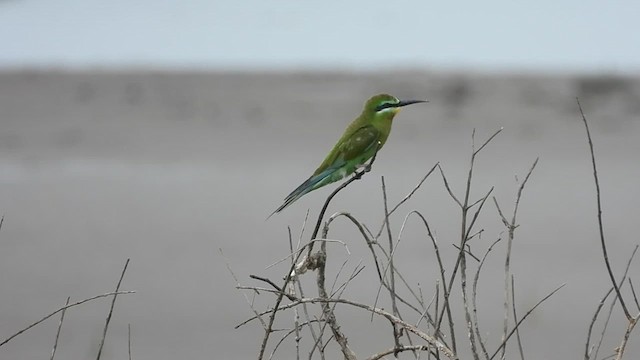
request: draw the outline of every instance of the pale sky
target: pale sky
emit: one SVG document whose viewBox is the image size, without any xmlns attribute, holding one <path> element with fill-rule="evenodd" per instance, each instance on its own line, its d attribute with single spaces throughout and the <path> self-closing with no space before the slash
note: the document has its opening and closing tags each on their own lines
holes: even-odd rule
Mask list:
<svg viewBox="0 0 640 360">
<path fill-rule="evenodd" d="M 424 68 L 503 70 L 640 72 L 640 1 L 545 0 L 529 1 L 506 0 L 457 2 L 451 1 L 394 1 L 350 0 L 336 1 L 285 0 L 170 1 L 150 0 L 0 0 L 0 67 L 106 67 L 123 66 L 146 67 L 199 67 L 218 69 L 284 69 L 329 68 L 364 69 L 411 67 Z"/>
</svg>

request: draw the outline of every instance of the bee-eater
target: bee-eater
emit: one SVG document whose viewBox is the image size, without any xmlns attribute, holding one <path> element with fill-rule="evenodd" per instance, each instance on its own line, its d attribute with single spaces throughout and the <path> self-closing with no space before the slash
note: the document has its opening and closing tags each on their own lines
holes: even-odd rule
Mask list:
<svg viewBox="0 0 640 360">
<path fill-rule="evenodd" d="M 426 102 L 425 100 L 416 100 L 402 101 L 395 97 L 387 94 L 379 94 L 369 99 L 365 104 L 363 111 L 356 119 L 352 121 L 336 144 L 312 175 L 285 198 L 284 203 L 271 214 L 272 215 L 281 211 L 306 194 L 321 187 L 340 180 L 353 173 L 367 162 L 385 143 L 390 133 L 393 119 L 403 106 L 412 104 Z"/>
</svg>

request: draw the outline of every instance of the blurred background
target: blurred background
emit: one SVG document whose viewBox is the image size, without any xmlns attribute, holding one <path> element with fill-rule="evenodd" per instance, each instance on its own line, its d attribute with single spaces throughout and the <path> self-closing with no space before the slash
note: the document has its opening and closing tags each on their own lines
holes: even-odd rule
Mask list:
<svg viewBox="0 0 640 360">
<path fill-rule="evenodd" d="M 340 194 L 328 211 L 348 211 L 376 231 L 383 216 L 380 176 L 384 176 L 391 205 L 402 199 L 434 164 L 440 161 L 458 195 L 464 189 L 473 129 L 478 142 L 505 127 L 478 159 L 472 197 L 482 196 L 491 186 L 504 211 L 510 214 L 519 182 L 537 157 L 541 159 L 523 195 L 512 259 L 518 307 L 522 313 L 559 284 L 568 284 L 527 321 L 522 329 L 525 351 L 532 359 L 581 357 L 590 316 L 609 285 L 599 248 L 593 180 L 585 133 L 575 99 L 579 96 L 592 128 L 601 178 L 605 225 L 615 272 L 620 275 L 637 240 L 640 164 L 640 42 L 640 2 L 538 1 L 534 4 L 506 1 L 459 4 L 416 1 L 326 1 L 315 3 L 295 1 L 54 1 L 5 0 L 0 2 L 0 213 L 5 216 L 0 235 L 0 338 L 5 338 L 64 304 L 68 295 L 74 301 L 113 290 L 127 258 L 132 259 L 121 288 L 138 292 L 118 298 L 102 358 L 119 359 L 127 357 L 127 325 L 131 324 L 134 359 L 212 358 L 217 359 L 255 359 L 263 332 L 257 323 L 235 330 L 234 326 L 252 314 L 226 265 L 232 268 L 242 284 L 251 284 L 248 274 L 260 274 L 279 281 L 288 265 L 264 269 L 288 254 L 287 225 L 297 238 L 308 209 L 313 220 L 332 186 L 308 195 L 280 214 L 264 221 L 290 191 L 308 177 L 370 96 L 384 91 L 402 98 L 430 99 L 428 105 L 408 107 L 396 118 L 393 132 L 370 174 Z M 431 222 L 451 266 L 457 250 L 459 213 L 438 176 L 432 176 L 406 205 L 393 216 L 392 232 L 397 236 L 404 216 L 412 209 L 421 211 Z M 67 312 L 56 357 L 61 358 L 95 358 L 110 301 L 103 299 Z M 402 271 L 429 294 L 439 276 L 423 229 L 410 219 L 395 257 Z M 480 285 L 480 317 L 491 349 L 500 343 L 504 246 L 497 249 Z M 372 264 L 356 230 L 338 221 L 329 236 L 349 243 L 349 270 L 361 260 L 366 272 L 344 295 L 371 303 L 377 290 Z M 48 358 L 54 341 L 58 318 L 53 318 L 0 348 L 1 359 Z M 369 355 L 393 345 L 386 322 L 370 332 L 369 314 L 344 312 L 345 329 L 357 354 Z M 493 204 L 488 204 L 477 228 L 485 231 L 473 246 L 480 252 L 505 232 Z M 618 311 L 613 314 L 614 341 L 605 342 L 602 355 L 611 354 L 625 325 Z M 342 247 L 334 246 L 335 270 L 347 259 Z M 640 343 L 632 340 L 627 358 L 640 356 Z M 629 272 L 633 279 L 640 269 L 636 263 Z M 266 307 L 270 298 L 263 294 L 259 304 Z"/>
</svg>

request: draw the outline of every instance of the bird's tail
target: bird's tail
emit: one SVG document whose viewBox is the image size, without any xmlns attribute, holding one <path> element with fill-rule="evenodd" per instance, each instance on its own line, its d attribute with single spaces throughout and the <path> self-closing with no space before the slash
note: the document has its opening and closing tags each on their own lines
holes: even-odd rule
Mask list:
<svg viewBox="0 0 640 360">
<path fill-rule="evenodd" d="M 283 204 L 279 207 L 272 213 L 266 218 L 269 219 L 273 215 L 283 210 L 306 194 L 318 188 L 327 184 L 325 182 L 333 172 L 333 169 L 329 170 L 329 169 L 319 174 L 312 176 L 305 181 L 288 195 L 285 199 Z"/>
</svg>

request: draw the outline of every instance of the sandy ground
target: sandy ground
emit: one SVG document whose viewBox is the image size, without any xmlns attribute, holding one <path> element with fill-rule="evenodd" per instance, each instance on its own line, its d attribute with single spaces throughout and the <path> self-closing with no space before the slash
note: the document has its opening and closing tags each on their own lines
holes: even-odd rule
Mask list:
<svg viewBox="0 0 640 360">
<path fill-rule="evenodd" d="M 315 216 L 329 188 L 311 194 L 267 222 L 263 219 L 280 204 L 283 197 L 309 175 L 371 94 L 387 91 L 401 98 L 429 98 L 430 104 L 407 108 L 395 120 L 393 132 L 369 175 L 340 195 L 329 211 L 348 210 L 373 229 L 378 229 L 383 213 L 380 176 L 384 175 L 391 203 L 399 201 L 438 160 L 442 164 L 457 195 L 463 190 L 473 128 L 478 143 L 501 127 L 505 128 L 477 159 L 472 196 L 475 200 L 495 185 L 494 196 L 509 213 L 518 184 L 536 157 L 541 159 L 524 193 L 512 262 L 520 314 L 558 285 L 568 284 L 529 319 L 521 330 L 528 359 L 574 358 L 582 356 L 587 326 L 598 301 L 609 287 L 598 244 L 594 191 L 585 135 L 574 97 L 579 96 L 591 123 L 600 170 L 606 228 L 614 268 L 619 276 L 637 240 L 640 166 L 640 79 L 607 76 L 513 75 L 413 72 L 375 74 L 313 73 L 260 74 L 226 73 L 101 72 L 25 71 L 0 73 L 0 206 L 5 218 L 0 235 L 0 338 L 5 338 L 63 304 L 68 295 L 73 301 L 112 290 L 127 258 L 132 258 L 122 288 L 138 292 L 118 299 L 103 358 L 120 359 L 127 357 L 127 324 L 131 324 L 134 359 L 255 359 L 263 331 L 257 323 L 235 331 L 233 327 L 251 314 L 227 269 L 227 260 L 243 284 L 251 284 L 248 274 L 261 274 L 278 280 L 286 267 L 264 268 L 288 254 L 287 225 L 298 235 L 307 209 Z M 459 234 L 459 212 L 436 175 L 393 218 L 392 232 L 397 235 L 404 216 L 413 208 L 428 217 L 451 267 Z M 109 305 L 106 299 L 78 307 L 66 315 L 57 358 L 94 358 Z M 409 220 L 396 254 L 398 267 L 431 298 L 437 277 L 434 254 L 418 221 Z M 479 313 L 490 349 L 500 343 L 504 246 L 497 246 L 480 280 Z M 366 267 L 361 281 L 355 281 L 344 296 L 371 302 L 377 290 L 372 264 L 356 231 L 342 220 L 333 227 L 329 237 L 348 242 L 351 255 L 344 271 L 349 274 L 361 259 Z M 380 320 L 370 324 L 368 314 L 344 312 L 344 327 L 356 351 L 364 357 L 391 345 L 388 325 Z M 27 332 L 0 349 L 0 359 L 48 358 L 57 328 L 57 317 Z M 484 234 L 471 245 L 478 253 L 505 232 L 491 202 L 476 227 Z M 347 258 L 342 246 L 331 247 L 334 273 Z M 617 339 L 622 330 L 621 314 L 615 311 L 611 326 Z M 637 332 L 626 358 L 640 357 Z M 615 342 L 607 341 L 600 355 L 610 354 Z M 640 267 L 636 261 L 629 272 L 637 280 Z M 264 306 L 270 295 L 264 295 L 257 302 Z M 290 326 L 291 314 L 279 325 Z M 286 348 L 279 358 L 290 358 Z M 462 320 L 458 337 L 464 338 Z"/>
</svg>

